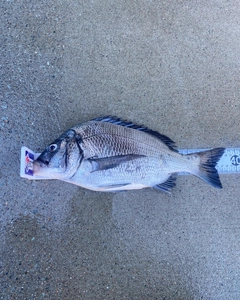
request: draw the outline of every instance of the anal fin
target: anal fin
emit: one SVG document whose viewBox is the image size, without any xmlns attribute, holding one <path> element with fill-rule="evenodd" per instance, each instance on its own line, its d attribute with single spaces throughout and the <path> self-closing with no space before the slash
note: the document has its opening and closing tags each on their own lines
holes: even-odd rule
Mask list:
<svg viewBox="0 0 240 300">
<path fill-rule="evenodd" d="M 159 190 L 170 193 L 170 189 L 176 186 L 176 177 L 177 179 L 176 175 L 171 175 L 165 182 L 157 185 L 153 186 L 153 188 Z"/>
</svg>

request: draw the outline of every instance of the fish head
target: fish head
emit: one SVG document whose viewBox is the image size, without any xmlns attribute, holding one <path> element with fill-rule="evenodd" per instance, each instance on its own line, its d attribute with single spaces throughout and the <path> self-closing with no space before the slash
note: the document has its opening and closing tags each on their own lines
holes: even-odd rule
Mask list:
<svg viewBox="0 0 240 300">
<path fill-rule="evenodd" d="M 53 142 L 54 143 L 49 144 L 36 160 L 35 160 L 33 164 L 34 174 L 39 176 L 43 176 L 49 178 L 58 179 L 71 178 L 75 173 L 80 165 L 83 158 L 83 152 L 80 146 L 81 142 L 81 137 L 77 134 L 75 130 L 70 129 Z"/>
</svg>

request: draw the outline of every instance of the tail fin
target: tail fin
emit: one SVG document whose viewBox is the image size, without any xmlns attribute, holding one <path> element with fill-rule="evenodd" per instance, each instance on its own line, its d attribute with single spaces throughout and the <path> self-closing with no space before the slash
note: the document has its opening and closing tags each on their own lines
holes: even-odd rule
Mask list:
<svg viewBox="0 0 240 300">
<path fill-rule="evenodd" d="M 216 148 L 214 149 L 205 151 L 197 153 L 192 154 L 194 155 L 198 155 L 200 159 L 200 164 L 199 162 L 198 170 L 193 174 L 195 175 L 203 180 L 208 183 L 217 188 L 222 188 L 222 187 L 216 167 L 217 164 L 223 154 L 225 150 L 225 148 Z"/>
</svg>

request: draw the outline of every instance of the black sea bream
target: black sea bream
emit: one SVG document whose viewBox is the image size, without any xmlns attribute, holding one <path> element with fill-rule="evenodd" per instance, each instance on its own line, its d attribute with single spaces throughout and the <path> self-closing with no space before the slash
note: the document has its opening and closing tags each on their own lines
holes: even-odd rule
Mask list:
<svg viewBox="0 0 240 300">
<path fill-rule="evenodd" d="M 36 175 L 43 176 L 54 179 L 61 179 L 88 189 L 96 191 L 116 191 L 138 189 L 151 187 L 165 191 L 169 191 L 175 184 L 176 174 L 179 172 L 187 172 L 195 175 L 213 186 L 217 188 L 222 188 L 218 173 L 215 167 L 224 152 L 224 148 L 218 148 L 198 153 L 183 155 L 177 152 L 173 141 L 164 135 L 141 126 L 134 125 L 133 123 L 123 121 L 115 117 L 104 117 L 92 120 L 73 127 L 64 133 L 46 148 L 42 154 L 34 161 L 34 171 Z"/>
</svg>

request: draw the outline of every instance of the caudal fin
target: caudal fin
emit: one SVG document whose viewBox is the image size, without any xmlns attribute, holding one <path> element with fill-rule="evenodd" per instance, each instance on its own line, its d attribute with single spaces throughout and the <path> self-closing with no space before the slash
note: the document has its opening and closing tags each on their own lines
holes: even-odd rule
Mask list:
<svg viewBox="0 0 240 300">
<path fill-rule="evenodd" d="M 194 155 L 198 155 L 199 159 L 200 157 L 200 162 L 198 168 L 199 169 L 194 172 L 194 174 L 206 182 L 217 188 L 222 188 L 222 185 L 220 181 L 219 175 L 217 171 L 216 166 L 218 162 L 223 154 L 225 150 L 225 148 L 216 148 L 214 149 L 205 151 L 197 153 L 192 154 Z"/>
</svg>

